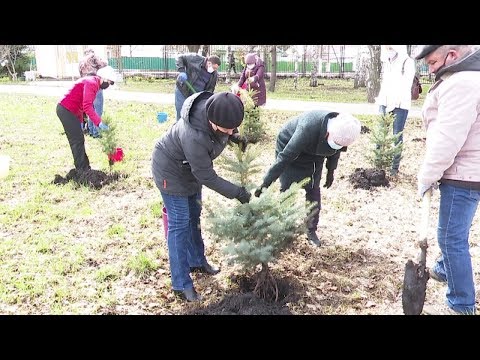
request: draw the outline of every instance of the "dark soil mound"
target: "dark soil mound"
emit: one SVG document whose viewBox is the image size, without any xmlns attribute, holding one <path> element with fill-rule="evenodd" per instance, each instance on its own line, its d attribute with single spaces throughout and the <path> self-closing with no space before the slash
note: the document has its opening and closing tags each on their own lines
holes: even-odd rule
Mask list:
<svg viewBox="0 0 480 360">
<path fill-rule="evenodd" d="M 196 309 L 189 314 L 193 315 L 291 315 L 290 310 L 281 303 L 272 303 L 259 298 L 252 293 L 245 293 L 243 294 L 235 294 L 226 296 L 218 303 L 212 304 L 204 308 Z"/>
<path fill-rule="evenodd" d="M 231 282 L 238 285 L 239 293 L 228 295 L 218 302 L 205 307 L 192 310 L 189 314 L 194 315 L 292 315 L 291 311 L 285 304 L 298 301 L 299 296 L 295 289 L 296 287 L 288 278 L 276 279 L 276 283 L 278 288 L 279 294 L 279 301 L 270 301 L 259 297 L 254 294 L 253 290 L 256 284 L 258 274 L 250 275 L 245 274 L 241 275 L 235 275 L 231 277 Z"/>
<path fill-rule="evenodd" d="M 108 174 L 102 171 L 93 169 L 82 171 L 78 171 L 75 169 L 71 169 L 64 178 L 60 175 L 56 174 L 52 183 L 62 185 L 72 181 L 79 185 L 87 186 L 95 189 L 99 189 L 106 185 L 110 183 L 118 180 L 120 176 L 118 173 L 112 173 Z"/>
<path fill-rule="evenodd" d="M 426 138 L 413 138 L 412 141 L 415 142 L 425 142 L 426 140 Z"/>
<path fill-rule="evenodd" d="M 389 186 L 389 182 L 387 178 L 384 170 L 373 169 L 369 169 L 357 168 L 354 173 L 350 175 L 349 180 L 354 186 L 354 188 L 360 188 L 368 190 L 372 187 L 385 186 Z"/>
</svg>

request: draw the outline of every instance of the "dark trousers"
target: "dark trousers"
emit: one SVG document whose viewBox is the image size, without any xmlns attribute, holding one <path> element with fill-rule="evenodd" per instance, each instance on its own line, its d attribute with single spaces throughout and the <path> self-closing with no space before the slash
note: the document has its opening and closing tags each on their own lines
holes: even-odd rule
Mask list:
<svg viewBox="0 0 480 360">
<path fill-rule="evenodd" d="M 57 115 L 60 120 L 62 124 L 69 143 L 74 160 L 74 165 L 77 170 L 86 170 L 90 169 L 89 159 L 85 151 L 85 141 L 83 132 L 78 119 L 74 114 L 59 104 L 57 104 L 56 111 Z"/>
<path fill-rule="evenodd" d="M 314 231 L 317 229 L 319 218 L 319 213 L 321 209 L 321 203 L 320 182 L 323 168 L 324 158 L 318 160 L 313 162 L 308 165 L 302 164 L 290 164 L 279 177 L 281 187 L 280 191 L 285 191 L 290 187 L 292 183 L 301 181 L 306 178 L 310 179 L 304 186 L 306 200 L 316 204 L 308 216 L 307 224 L 307 228 Z"/>
</svg>

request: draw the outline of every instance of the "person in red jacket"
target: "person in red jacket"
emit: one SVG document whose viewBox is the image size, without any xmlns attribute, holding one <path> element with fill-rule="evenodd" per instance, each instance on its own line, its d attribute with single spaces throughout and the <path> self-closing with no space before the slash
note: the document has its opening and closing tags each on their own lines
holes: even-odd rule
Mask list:
<svg viewBox="0 0 480 360">
<path fill-rule="evenodd" d="M 56 113 L 63 126 L 73 155 L 75 168 L 78 171 L 83 171 L 91 169 L 88 157 L 85 150 L 85 142 L 83 130 L 83 113 L 85 113 L 100 130 L 107 130 L 108 126 L 102 123 L 101 117 L 97 115 L 93 105 L 97 92 L 101 89 L 105 89 L 114 84 L 116 77 L 114 70 L 111 66 L 107 66 L 99 69 L 96 75 L 86 76 L 78 79 L 59 102 L 56 108 Z"/>
</svg>

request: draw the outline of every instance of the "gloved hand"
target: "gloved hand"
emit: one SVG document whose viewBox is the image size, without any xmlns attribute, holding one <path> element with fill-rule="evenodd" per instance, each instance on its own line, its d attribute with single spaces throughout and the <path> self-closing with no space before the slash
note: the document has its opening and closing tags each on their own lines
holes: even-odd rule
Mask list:
<svg viewBox="0 0 480 360">
<path fill-rule="evenodd" d="M 324 186 L 324 187 L 328 189 L 332 184 L 334 180 L 334 170 L 328 170 L 326 180 Z"/>
<path fill-rule="evenodd" d="M 109 129 L 108 125 L 107 125 L 102 122 L 100 122 L 98 126 L 101 131 L 105 131 Z"/>
<path fill-rule="evenodd" d="M 418 183 L 418 191 L 417 193 L 420 198 L 423 198 L 424 194 L 431 188 L 434 189 L 438 189 L 438 183 L 433 183 L 429 185 L 425 185 L 419 182 Z"/>
<path fill-rule="evenodd" d="M 255 81 L 255 79 L 253 75 L 252 77 L 250 77 L 247 79 L 249 83 L 251 83 Z"/>
<path fill-rule="evenodd" d="M 242 152 L 245 152 L 248 144 L 248 140 L 246 136 L 239 135 L 241 134 L 239 133 L 235 133 L 230 137 L 231 141 L 238 145 Z"/>
<path fill-rule="evenodd" d="M 237 84 L 233 84 L 231 87 L 231 92 L 235 94 L 237 94 L 239 92 L 240 88 Z"/>
<path fill-rule="evenodd" d="M 184 72 L 180 72 L 178 75 L 177 79 L 181 82 L 183 82 L 187 80 L 187 78 L 188 78 L 186 73 Z"/>
<path fill-rule="evenodd" d="M 263 190 L 264 189 L 267 187 L 262 184 L 259 188 L 255 190 L 254 195 L 257 197 L 259 197 L 261 194 Z"/>
<path fill-rule="evenodd" d="M 245 187 L 241 187 L 239 194 L 236 197 L 236 199 L 240 201 L 243 205 L 244 204 L 249 202 L 251 197 L 251 193 L 247 191 Z"/>
</svg>

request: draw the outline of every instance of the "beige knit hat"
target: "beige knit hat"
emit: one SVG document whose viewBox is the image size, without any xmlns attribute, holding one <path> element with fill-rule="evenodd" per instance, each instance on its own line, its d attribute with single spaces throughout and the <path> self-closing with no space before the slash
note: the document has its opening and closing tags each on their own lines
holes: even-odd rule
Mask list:
<svg viewBox="0 0 480 360">
<path fill-rule="evenodd" d="M 334 118 L 329 119 L 327 126 L 327 130 L 329 133 L 330 140 L 341 146 L 348 146 L 352 144 L 359 136 L 361 132 L 361 124 L 359 120 L 350 114 L 346 113 L 341 113 Z"/>
</svg>

